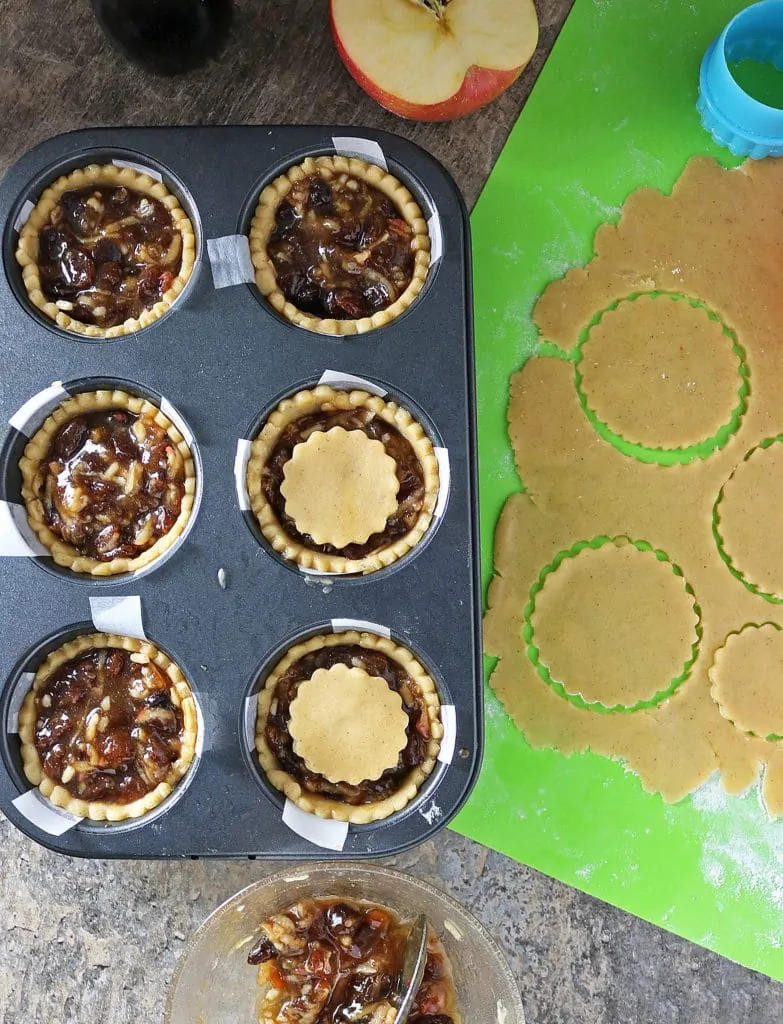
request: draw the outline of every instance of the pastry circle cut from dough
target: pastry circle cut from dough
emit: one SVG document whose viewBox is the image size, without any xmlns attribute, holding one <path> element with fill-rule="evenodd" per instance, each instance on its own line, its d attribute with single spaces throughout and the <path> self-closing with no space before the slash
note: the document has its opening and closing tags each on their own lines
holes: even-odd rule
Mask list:
<svg viewBox="0 0 783 1024">
<path fill-rule="evenodd" d="M 760 626 L 751 624 L 729 635 L 722 647 L 717 650 L 709 671 L 711 697 L 719 708 L 721 715 L 741 731 L 757 737 L 773 740 L 783 739 L 783 631 L 775 624 L 765 623 Z"/>
<path fill-rule="evenodd" d="M 366 780 L 376 780 L 388 769 L 393 769 L 407 743 L 408 718 L 404 711 L 399 694 L 390 689 L 385 679 L 371 675 L 360 668 L 338 663 L 327 669 L 317 669 L 310 678 L 302 682 L 290 707 L 289 729 L 294 742 L 293 749 L 311 771 L 325 776 L 330 782 L 357 785 Z M 324 729 L 324 709 L 328 709 L 329 729 Z"/>
<path fill-rule="evenodd" d="M 685 298 L 665 293 L 622 300 L 608 309 L 589 329 L 580 347 L 576 372 L 579 395 L 595 427 L 612 442 L 624 442 L 650 450 L 648 462 L 655 451 L 662 460 L 666 453 L 693 451 L 692 456 L 704 456 L 723 444 L 737 426 L 745 407 L 747 370 L 734 337 L 717 317 Z"/>
<path fill-rule="evenodd" d="M 721 490 L 713 510 L 713 533 L 720 553 L 732 573 L 751 590 L 776 602 L 783 602 L 783 538 L 778 523 L 779 510 L 783 507 L 783 434 L 765 441 L 747 453 L 735 468 Z"/>
<path fill-rule="evenodd" d="M 634 710 L 659 702 L 675 690 L 696 658 L 699 620 L 692 596 L 680 571 L 663 555 L 624 537 L 577 544 L 546 569 L 538 584 L 529 618 L 539 669 L 567 697 L 587 707 L 600 705 L 607 710 Z"/>
<path fill-rule="evenodd" d="M 351 544 L 364 544 L 372 534 L 383 532 L 388 518 L 396 511 L 399 486 L 395 461 L 387 454 L 382 442 L 370 439 L 361 431 L 334 427 L 327 431 L 315 432 L 305 441 L 295 446 L 291 458 L 283 469 L 284 480 L 279 490 L 285 499 L 286 513 L 292 518 L 299 532 L 307 534 L 318 544 L 328 544 L 338 548 Z"/>
</svg>

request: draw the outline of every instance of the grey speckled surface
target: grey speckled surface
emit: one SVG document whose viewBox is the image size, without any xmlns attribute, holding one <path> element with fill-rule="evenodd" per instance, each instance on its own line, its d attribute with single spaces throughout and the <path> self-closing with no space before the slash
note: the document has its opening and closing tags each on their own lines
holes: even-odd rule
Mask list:
<svg viewBox="0 0 783 1024">
<path fill-rule="evenodd" d="M 0 173 L 22 152 L 50 134 L 88 125 L 135 123 L 345 122 L 395 130 L 427 147 L 448 165 L 472 205 L 570 8 L 571 0 L 536 0 L 542 28 L 540 48 L 524 75 L 497 103 L 464 122 L 436 126 L 401 123 L 366 99 L 343 71 L 330 40 L 324 0 L 239 0 L 234 36 L 222 62 L 172 83 L 141 74 L 112 55 L 91 18 L 87 1 L 69 5 L 52 0 L 0 0 Z M 0 817 L 0 1024 L 159 1024 L 167 986 L 185 939 L 208 913 L 236 891 L 279 865 L 257 862 L 120 863 L 72 861 L 37 847 Z M 394 863 L 451 891 L 487 924 L 506 950 L 524 996 L 529 1024 L 779 1024 L 783 1019 L 783 988 L 447 831 Z"/>
<path fill-rule="evenodd" d="M 0 887 L 0 1020 L 5 1024 L 156 1024 L 161 1021 L 167 986 L 184 941 L 212 910 L 236 891 L 282 865 L 271 862 L 83 862 L 53 854 L 22 838 L 7 821 L 0 821 L 1 874 Z M 779 1024 L 783 1017 L 783 987 L 455 835 L 444 831 L 434 841 L 389 862 L 451 892 L 488 926 L 507 954 L 522 991 L 528 1024 Z"/>
</svg>

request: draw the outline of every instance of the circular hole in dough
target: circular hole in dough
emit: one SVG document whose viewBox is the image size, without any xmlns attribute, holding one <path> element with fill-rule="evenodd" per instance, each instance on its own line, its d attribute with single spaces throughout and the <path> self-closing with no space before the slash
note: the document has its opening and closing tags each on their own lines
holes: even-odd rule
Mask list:
<svg viewBox="0 0 783 1024">
<path fill-rule="evenodd" d="M 577 389 L 588 416 L 600 434 L 613 443 L 622 441 L 661 453 L 686 451 L 702 444 L 710 444 L 708 450 L 691 452 L 690 457 L 709 455 L 735 432 L 744 409 L 747 390 L 744 363 L 735 339 L 720 321 L 703 308 L 682 297 L 662 294 L 623 300 L 605 312 L 588 330 L 585 339 L 580 345 L 576 373 Z"/>
<path fill-rule="evenodd" d="M 777 625 L 766 623 L 760 626 L 747 625 L 738 632 L 729 635 L 724 645 L 716 651 L 713 663 L 709 670 L 712 698 L 717 705 L 722 716 L 743 732 L 759 737 L 775 740 L 783 739 L 783 632 Z"/>
<path fill-rule="evenodd" d="M 783 504 L 783 435 L 763 442 L 749 451 L 733 471 L 721 490 L 713 510 L 713 531 L 719 551 L 731 570 L 749 589 L 778 603 L 783 602 L 783 534 L 779 527 L 779 512 Z"/>
<path fill-rule="evenodd" d="M 601 705 L 607 710 L 634 710 L 655 704 L 669 696 L 686 677 L 696 657 L 699 619 L 692 595 L 678 567 L 648 545 L 623 538 L 601 538 L 589 543 L 582 542 L 554 560 L 539 580 L 529 621 L 532 628 L 532 646 L 537 649 L 539 671 L 560 695 L 583 707 Z"/>
</svg>

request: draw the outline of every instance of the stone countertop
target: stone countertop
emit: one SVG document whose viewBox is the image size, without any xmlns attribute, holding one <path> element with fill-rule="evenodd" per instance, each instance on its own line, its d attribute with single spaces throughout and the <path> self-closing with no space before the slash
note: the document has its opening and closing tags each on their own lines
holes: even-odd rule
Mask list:
<svg viewBox="0 0 783 1024">
<path fill-rule="evenodd" d="M 25 150 L 53 134 L 79 127 L 119 124 L 309 122 L 363 124 L 400 133 L 430 150 L 452 171 L 470 206 L 474 203 L 570 7 L 572 0 L 538 0 L 542 43 L 524 75 L 498 102 L 467 120 L 438 126 L 403 122 L 383 111 L 359 91 L 342 67 L 330 39 L 324 0 L 239 0 L 231 42 L 220 62 L 180 79 L 160 79 L 141 73 L 110 51 L 85 3 L 61 5 L 52 0 L 0 0 L 0 174 Z M 183 943 L 208 913 L 236 891 L 281 865 L 262 861 L 94 862 L 64 858 L 30 842 L 0 816 L 0 1020 L 5 1024 L 125 1024 L 160 1021 L 168 983 Z M 528 1024 L 778 1024 L 783 1018 L 783 987 L 445 830 L 434 840 L 390 862 L 452 892 L 484 922 L 503 945 L 522 990 Z"/>
</svg>

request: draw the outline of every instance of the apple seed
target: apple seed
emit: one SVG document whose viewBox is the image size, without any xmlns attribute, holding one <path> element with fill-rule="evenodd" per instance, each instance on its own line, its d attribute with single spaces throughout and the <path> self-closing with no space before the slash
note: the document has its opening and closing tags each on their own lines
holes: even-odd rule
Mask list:
<svg viewBox="0 0 783 1024">
<path fill-rule="evenodd" d="M 439 18 L 443 17 L 444 11 L 451 0 L 413 0 L 432 12 Z"/>
</svg>

